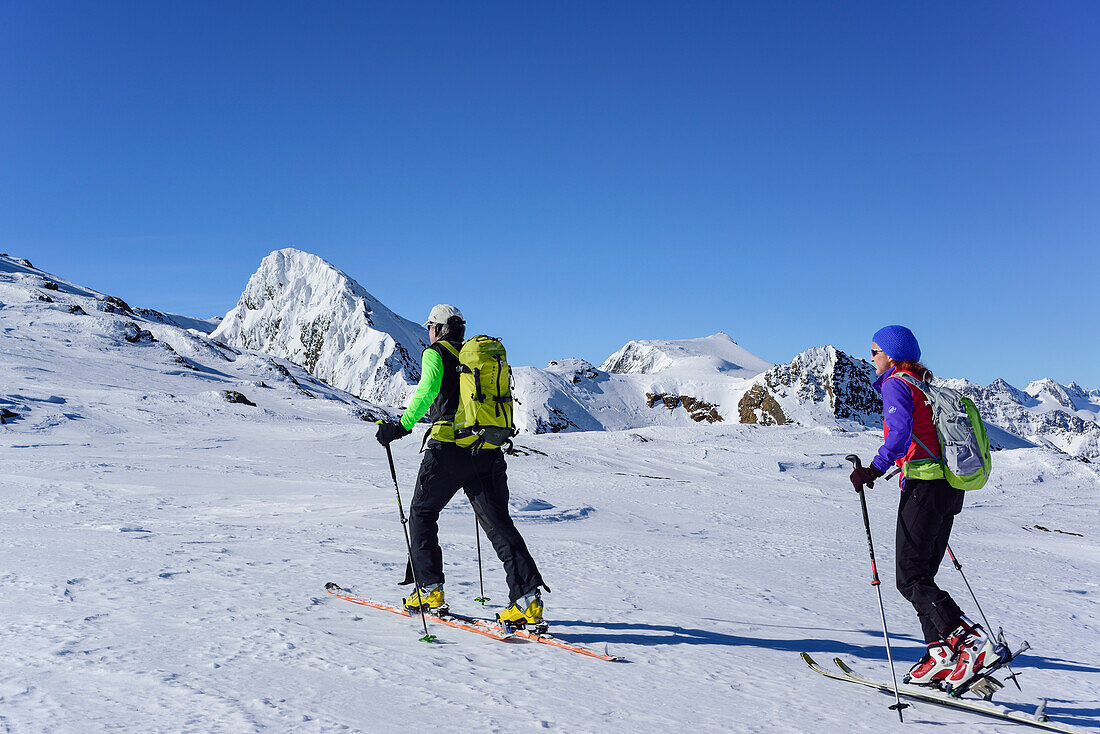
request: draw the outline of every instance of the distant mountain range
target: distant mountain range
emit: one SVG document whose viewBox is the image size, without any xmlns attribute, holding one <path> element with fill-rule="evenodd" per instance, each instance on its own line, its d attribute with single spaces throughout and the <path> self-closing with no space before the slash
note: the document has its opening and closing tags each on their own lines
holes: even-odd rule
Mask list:
<svg viewBox="0 0 1100 734">
<path fill-rule="evenodd" d="M 394 313 L 345 273 L 313 254 L 284 248 L 267 255 L 249 280 L 236 307 L 220 320 L 202 320 L 137 308 L 37 270 L 27 261 L 0 255 L 0 281 L 43 309 L 64 309 L 75 318 L 92 310 L 121 324 L 127 334 L 151 331 L 179 359 L 201 370 L 203 358 L 246 364 L 235 355 L 267 355 L 297 366 L 327 385 L 352 395 L 345 400 L 359 416 L 401 412 L 420 376 L 420 355 L 429 342 L 425 328 Z M 698 339 L 630 341 L 597 368 L 582 359 L 559 359 L 542 368 L 517 365 L 523 357 L 513 353 L 517 427 L 536 433 L 582 430 L 622 430 L 652 425 L 736 422 L 769 426 L 788 424 L 821 425 L 847 430 L 881 427 L 881 399 L 871 386 L 875 374 L 871 364 L 827 345 L 807 349 L 787 364 L 773 365 L 753 355 L 723 332 Z M 973 399 L 990 425 L 994 443 L 1003 447 L 1036 444 L 1088 460 L 1100 458 L 1100 392 L 1043 378 L 1020 390 L 999 379 L 986 388 L 965 380 L 945 381 Z M 284 363 L 259 359 L 257 378 L 278 374 L 304 390 L 305 377 L 297 378 Z M 330 390 L 306 390 L 329 399 L 338 396 Z"/>
</svg>

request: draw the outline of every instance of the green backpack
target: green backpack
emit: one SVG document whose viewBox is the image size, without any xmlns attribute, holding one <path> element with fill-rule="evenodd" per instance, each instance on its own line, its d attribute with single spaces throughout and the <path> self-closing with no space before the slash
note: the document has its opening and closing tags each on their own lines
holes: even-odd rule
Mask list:
<svg viewBox="0 0 1100 734">
<path fill-rule="evenodd" d="M 511 392 L 511 374 L 504 346 L 498 338 L 479 335 L 465 341 L 459 353 L 459 402 L 454 421 L 456 444 L 476 451 L 480 449 L 494 449 L 511 444 L 510 439 L 518 433 L 513 424 L 513 400 Z"/>
<path fill-rule="evenodd" d="M 943 386 L 930 386 L 908 373 L 900 372 L 894 375 L 923 393 L 932 411 L 932 417 L 943 451 L 938 458 L 907 462 L 904 471 L 906 476 L 916 479 L 932 479 L 945 478 L 952 487 L 965 490 L 979 489 L 987 482 L 992 466 L 989 439 L 983 422 L 973 401 L 954 390 Z M 931 456 L 931 451 L 914 435 L 914 440 Z"/>
</svg>

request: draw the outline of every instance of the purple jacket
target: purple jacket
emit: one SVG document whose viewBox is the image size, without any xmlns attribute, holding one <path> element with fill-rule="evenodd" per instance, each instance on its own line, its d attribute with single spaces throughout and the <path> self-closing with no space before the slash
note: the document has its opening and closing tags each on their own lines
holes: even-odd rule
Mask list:
<svg viewBox="0 0 1100 734">
<path fill-rule="evenodd" d="M 871 464 L 884 473 L 890 470 L 897 460 L 906 455 L 912 442 L 914 402 L 911 387 L 901 379 L 887 380 L 896 370 L 892 367 L 873 383 L 873 387 L 882 395 L 886 439 Z"/>
</svg>

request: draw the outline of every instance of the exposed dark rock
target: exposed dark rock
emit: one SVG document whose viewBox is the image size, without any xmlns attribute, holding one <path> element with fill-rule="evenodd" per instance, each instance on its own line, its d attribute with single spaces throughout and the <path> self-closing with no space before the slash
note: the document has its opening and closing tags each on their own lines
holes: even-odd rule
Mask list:
<svg viewBox="0 0 1100 734">
<path fill-rule="evenodd" d="M 152 343 L 157 341 L 151 332 L 140 328 L 133 322 L 125 322 L 124 327 L 126 332 L 123 337 L 126 342 L 133 343 Z"/>
<path fill-rule="evenodd" d="M 231 390 L 224 390 L 223 393 L 227 402 L 231 403 L 248 405 L 256 408 L 256 404 L 251 401 L 240 392 Z"/>
<path fill-rule="evenodd" d="M 586 361 L 577 359 L 563 361 L 553 360 L 549 362 L 548 368 L 557 368 L 563 374 L 567 374 L 569 368 L 573 366 L 572 374 L 569 378 L 573 384 L 580 384 L 581 381 L 586 379 L 590 380 L 598 378 L 600 373 Z"/>
<path fill-rule="evenodd" d="M 48 303 L 53 303 L 54 299 L 48 295 L 42 294 L 37 294 L 36 298 L 39 302 Z"/>
<path fill-rule="evenodd" d="M 360 420 L 373 423 L 380 419 L 384 420 L 390 418 L 388 414 L 380 410 L 376 410 L 360 407 L 355 409 L 355 414 Z"/>
<path fill-rule="evenodd" d="M 8 419 L 19 418 L 21 414 L 11 411 L 7 409 L 0 409 L 0 424 L 4 424 Z"/>
<path fill-rule="evenodd" d="M 691 419 L 697 422 L 705 421 L 709 423 L 720 422 L 724 420 L 717 410 L 715 405 L 690 396 L 686 396 L 658 393 L 646 393 L 647 404 L 651 409 L 659 402 L 671 411 L 678 407 L 682 407 L 688 412 Z"/>
<path fill-rule="evenodd" d="M 699 422 L 705 421 L 709 423 L 721 422 L 724 420 L 717 410 L 716 405 L 688 396 L 680 396 L 680 402 L 683 408 L 688 411 L 690 416 L 694 421 Z"/>
<path fill-rule="evenodd" d="M 97 303 L 100 311 L 108 313 L 133 315 L 132 310 L 126 302 L 119 298 L 112 296 L 106 296 Z"/>
<path fill-rule="evenodd" d="M 162 345 L 171 355 L 173 362 L 193 371 L 197 371 L 200 369 L 189 360 L 180 355 L 172 346 L 166 343 L 162 343 Z"/>
<path fill-rule="evenodd" d="M 56 291 L 60 290 L 59 284 L 53 281 L 49 280 L 45 280 L 42 287 L 47 290 Z"/>
<path fill-rule="evenodd" d="M 531 432 L 536 434 L 547 433 L 555 433 L 570 429 L 579 429 L 579 427 L 561 410 L 553 406 L 548 406 L 549 418 L 545 420 L 540 417 L 536 417 L 536 424 L 530 427 Z"/>
<path fill-rule="evenodd" d="M 325 335 L 331 325 L 331 320 L 324 317 L 319 317 L 313 321 L 302 326 L 300 338 L 302 344 L 306 351 L 303 357 L 303 366 L 310 372 L 314 372 L 322 348 L 325 342 Z"/>
<path fill-rule="evenodd" d="M 74 304 L 75 305 L 69 305 L 67 309 L 70 314 L 77 315 L 87 315 L 82 307 Z"/>
<path fill-rule="evenodd" d="M 750 389 L 742 398 L 738 405 L 740 422 L 744 424 L 775 425 L 783 425 L 787 423 L 787 419 L 782 409 L 774 397 L 763 385 L 757 384 Z"/>
</svg>

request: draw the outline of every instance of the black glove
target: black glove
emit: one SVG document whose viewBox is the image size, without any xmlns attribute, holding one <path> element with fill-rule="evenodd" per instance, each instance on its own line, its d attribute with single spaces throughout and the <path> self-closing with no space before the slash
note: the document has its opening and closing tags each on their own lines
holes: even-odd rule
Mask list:
<svg viewBox="0 0 1100 734">
<path fill-rule="evenodd" d="M 405 429 L 400 421 L 380 421 L 377 429 L 376 438 L 381 445 L 387 446 L 393 441 L 409 435 L 411 431 Z"/>
<path fill-rule="evenodd" d="M 865 485 L 869 488 L 873 488 L 873 482 L 884 474 L 872 464 L 868 466 L 855 468 L 851 473 L 850 479 L 856 491 L 860 491 Z"/>
</svg>

